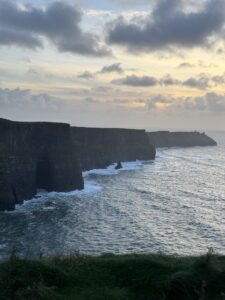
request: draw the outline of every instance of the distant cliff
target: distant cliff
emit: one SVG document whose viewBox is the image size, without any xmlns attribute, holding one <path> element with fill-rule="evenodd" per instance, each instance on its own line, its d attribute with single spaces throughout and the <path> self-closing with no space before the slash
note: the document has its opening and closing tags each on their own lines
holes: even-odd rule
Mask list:
<svg viewBox="0 0 225 300">
<path fill-rule="evenodd" d="M 71 127 L 67 124 L 43 122 L 16 122 L 0 119 L 0 210 L 11 210 L 15 208 L 15 204 L 20 204 L 24 200 L 32 198 L 36 193 L 36 189 L 44 189 L 48 191 L 69 191 L 83 188 L 82 170 L 86 170 L 94 168 L 102 168 L 119 161 L 149 160 L 155 158 L 155 147 L 151 145 L 145 131 L 141 130 L 117 129 L 107 129 L 87 128 Z"/>
<path fill-rule="evenodd" d="M 71 137 L 70 126 L 66 124 L 52 123 L 34 123 L 16 122 L 0 119 L 0 210 L 9 210 L 14 209 L 16 203 L 23 203 L 23 200 L 32 198 L 36 193 L 37 188 L 42 188 L 48 191 L 67 191 L 83 188 L 83 180 L 80 165 L 77 159 L 73 143 Z"/>
<path fill-rule="evenodd" d="M 79 156 L 81 165 L 83 170 L 87 170 L 97 168 L 103 168 L 113 163 L 120 161 L 150 160 L 155 159 L 155 147 L 150 143 L 145 131 L 146 130 L 119 129 L 97 128 L 73 127 L 71 129 L 73 139 L 77 149 L 79 149 Z"/>
<path fill-rule="evenodd" d="M 159 131 L 155 132 L 148 132 L 147 134 L 149 138 L 149 140 L 156 148 L 165 147 L 184 147 L 203 146 L 216 146 L 217 144 L 215 141 L 204 133 L 194 132 L 176 132 L 162 131 Z"/>
</svg>

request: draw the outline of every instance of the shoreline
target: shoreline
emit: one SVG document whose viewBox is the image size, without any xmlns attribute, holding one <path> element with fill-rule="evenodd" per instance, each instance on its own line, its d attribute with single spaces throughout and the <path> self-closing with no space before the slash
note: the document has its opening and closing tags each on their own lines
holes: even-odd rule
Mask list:
<svg viewBox="0 0 225 300">
<path fill-rule="evenodd" d="M 115 169 L 116 163 L 112 164 L 105 168 L 99 169 L 94 169 L 82 172 L 84 180 L 84 190 L 74 190 L 67 192 L 55 192 L 57 191 L 48 192 L 45 190 L 39 190 L 33 198 L 25 200 L 22 204 L 17 204 L 14 211 L 10 211 L 6 210 L 4 211 L 0 211 L 0 213 L 13 214 L 19 212 L 24 212 L 24 208 L 29 205 L 36 204 L 40 203 L 40 201 L 47 201 L 52 198 L 69 197 L 73 196 L 82 197 L 94 193 L 101 191 L 102 187 L 92 179 L 90 179 L 93 175 L 102 176 L 106 176 L 117 175 L 122 172 L 138 170 L 144 168 L 144 162 L 151 162 L 151 160 L 145 161 L 135 160 L 137 161 L 126 162 L 122 162 L 123 168 L 118 170 Z"/>
</svg>

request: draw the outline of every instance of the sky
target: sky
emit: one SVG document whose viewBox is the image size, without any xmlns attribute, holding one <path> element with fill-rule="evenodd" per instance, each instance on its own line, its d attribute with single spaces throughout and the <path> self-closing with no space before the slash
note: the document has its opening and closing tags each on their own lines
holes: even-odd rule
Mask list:
<svg viewBox="0 0 225 300">
<path fill-rule="evenodd" d="M 152 129 L 225 130 L 225 0 L 76 0 L 51 0 L 47 1 L 37 0 L 0 0 L 0 117 L 20 121 L 46 121 L 65 122 L 77 126 L 139 128 Z"/>
</svg>

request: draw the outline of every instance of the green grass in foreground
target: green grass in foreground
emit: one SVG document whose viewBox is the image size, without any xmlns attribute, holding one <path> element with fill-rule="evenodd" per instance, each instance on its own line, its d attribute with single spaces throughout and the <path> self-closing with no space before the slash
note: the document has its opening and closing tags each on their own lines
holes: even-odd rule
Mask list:
<svg viewBox="0 0 225 300">
<path fill-rule="evenodd" d="M 29 299 L 30 300 L 49 300 L 53 299 L 74 300 L 142 300 L 190 300 L 225 299 L 225 257 L 210 254 L 200 257 L 177 257 L 161 255 L 125 255 L 121 256 L 107 255 L 99 257 L 73 256 L 49 258 L 37 260 L 31 260 L 19 259 L 13 255 L 9 261 L 0 263 L 0 300 L 6 300 L 10 299 L 15 300 Z"/>
</svg>

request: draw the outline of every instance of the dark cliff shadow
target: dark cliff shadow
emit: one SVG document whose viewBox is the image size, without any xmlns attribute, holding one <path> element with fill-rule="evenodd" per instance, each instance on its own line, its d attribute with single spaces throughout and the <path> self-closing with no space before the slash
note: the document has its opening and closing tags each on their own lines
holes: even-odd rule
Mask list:
<svg viewBox="0 0 225 300">
<path fill-rule="evenodd" d="M 45 154 L 46 155 L 41 156 L 38 161 L 37 163 L 36 174 L 36 188 L 39 189 L 44 189 L 48 191 L 52 191 L 53 189 L 53 167 L 50 160 L 49 156 Z"/>
</svg>

